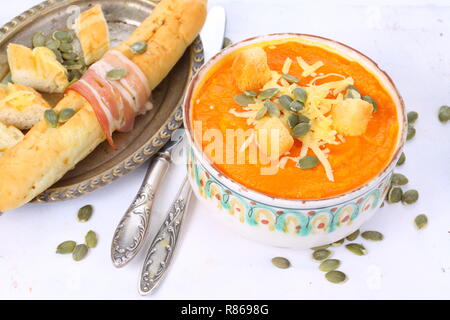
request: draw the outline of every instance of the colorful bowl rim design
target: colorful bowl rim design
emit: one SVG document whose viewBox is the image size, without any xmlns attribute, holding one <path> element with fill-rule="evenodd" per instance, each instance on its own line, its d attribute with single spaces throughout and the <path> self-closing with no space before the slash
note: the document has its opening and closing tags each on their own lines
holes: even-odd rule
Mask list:
<svg viewBox="0 0 450 320">
<path fill-rule="evenodd" d="M 406 140 L 407 129 L 407 121 L 404 102 L 398 90 L 389 75 L 384 71 L 371 59 L 357 50 L 340 42 L 327 38 L 308 34 L 292 33 L 275 33 L 266 35 L 257 36 L 237 42 L 225 48 L 208 60 L 191 80 L 183 104 L 183 121 L 189 143 L 196 157 L 209 173 L 213 175 L 227 187 L 235 192 L 240 194 L 245 193 L 246 197 L 268 205 L 279 206 L 287 208 L 314 208 L 331 206 L 341 202 L 356 198 L 376 187 L 380 181 L 392 172 L 400 156 Z M 396 149 L 391 160 L 383 170 L 364 185 L 341 194 L 326 198 L 312 199 L 295 199 L 289 198 L 273 197 L 245 186 L 234 180 L 219 170 L 212 164 L 210 159 L 204 154 L 195 141 L 192 134 L 191 117 L 190 113 L 192 96 L 196 88 L 203 76 L 214 64 L 222 58 L 235 50 L 244 46 L 266 41 L 288 39 L 290 38 L 297 38 L 322 44 L 332 48 L 345 57 L 349 59 L 357 59 L 356 57 L 346 54 L 345 50 L 359 57 L 359 62 L 366 68 L 375 73 L 380 82 L 381 81 L 396 103 L 401 133 L 398 138 Z"/>
</svg>

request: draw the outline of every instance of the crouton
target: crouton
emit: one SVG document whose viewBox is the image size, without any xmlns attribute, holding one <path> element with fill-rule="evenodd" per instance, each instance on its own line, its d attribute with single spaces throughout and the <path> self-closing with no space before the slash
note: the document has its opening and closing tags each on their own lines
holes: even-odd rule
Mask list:
<svg viewBox="0 0 450 320">
<path fill-rule="evenodd" d="M 362 134 L 366 131 L 369 120 L 372 118 L 373 107 L 372 104 L 360 99 L 345 99 L 340 103 L 333 106 L 331 113 L 333 121 L 333 127 L 340 133 L 344 135 L 351 136 L 357 136 Z"/>
<path fill-rule="evenodd" d="M 256 133 L 256 140 L 259 148 L 262 153 L 272 160 L 278 160 L 280 156 L 287 152 L 292 148 L 294 141 L 289 131 L 283 123 L 278 117 L 265 117 L 258 121 L 255 127 Z"/>
<path fill-rule="evenodd" d="M 266 52 L 261 47 L 255 47 L 239 51 L 234 59 L 232 66 L 233 75 L 235 79 L 237 87 L 242 91 L 249 90 L 256 90 L 260 88 L 271 79 L 271 72 L 268 65 Z"/>
</svg>

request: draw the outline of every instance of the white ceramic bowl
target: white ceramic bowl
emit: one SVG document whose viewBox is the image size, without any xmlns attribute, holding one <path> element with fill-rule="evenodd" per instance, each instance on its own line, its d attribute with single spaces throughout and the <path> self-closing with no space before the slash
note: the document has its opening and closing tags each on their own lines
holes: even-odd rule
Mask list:
<svg viewBox="0 0 450 320">
<path fill-rule="evenodd" d="M 188 166 L 189 178 L 195 194 L 205 205 L 215 210 L 208 210 L 221 221 L 245 237 L 276 246 L 285 247 L 308 248 L 335 242 L 355 231 L 375 213 L 382 203 L 388 190 L 392 173 L 400 155 L 406 138 L 407 123 L 403 101 L 390 77 L 378 67 L 376 63 L 361 53 L 339 42 L 316 36 L 290 33 L 259 36 L 236 43 L 224 49 L 206 63 L 192 80 L 188 89 L 184 105 L 184 123 L 190 145 L 188 156 Z M 400 132 L 393 158 L 385 168 L 368 183 L 347 193 L 323 199 L 307 200 L 299 200 L 275 198 L 247 188 L 228 177 L 218 170 L 202 152 L 201 148 L 194 140 L 191 119 L 191 105 L 192 95 L 202 78 L 217 61 L 240 47 L 264 41 L 285 39 L 286 38 L 298 38 L 316 44 L 324 45 L 348 59 L 357 61 L 376 76 L 393 98 L 397 108 Z"/>
</svg>

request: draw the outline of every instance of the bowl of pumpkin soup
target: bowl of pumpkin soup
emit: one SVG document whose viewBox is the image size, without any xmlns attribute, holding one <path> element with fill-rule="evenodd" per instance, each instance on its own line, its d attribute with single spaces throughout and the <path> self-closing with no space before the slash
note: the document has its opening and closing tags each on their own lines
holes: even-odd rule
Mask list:
<svg viewBox="0 0 450 320">
<path fill-rule="evenodd" d="M 406 138 L 406 119 L 403 101 L 391 79 L 370 58 L 342 43 L 316 36 L 300 34 L 271 34 L 248 39 L 227 47 L 205 64 L 191 81 L 184 103 L 184 123 L 190 145 L 188 156 L 189 179 L 196 195 L 222 223 L 229 226 L 244 236 L 273 246 L 307 248 L 335 242 L 354 232 L 373 215 L 382 203 L 389 189 L 391 176 Z"/>
</svg>

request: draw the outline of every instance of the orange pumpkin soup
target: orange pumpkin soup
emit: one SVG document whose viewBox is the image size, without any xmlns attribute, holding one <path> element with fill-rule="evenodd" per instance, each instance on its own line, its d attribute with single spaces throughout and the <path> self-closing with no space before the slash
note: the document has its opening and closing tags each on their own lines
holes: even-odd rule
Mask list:
<svg viewBox="0 0 450 320">
<path fill-rule="evenodd" d="M 362 186 L 373 178 L 385 168 L 392 158 L 396 147 L 399 133 L 399 122 L 395 104 L 392 98 L 376 77 L 361 65 L 323 47 L 292 40 L 273 43 L 267 42 L 255 45 L 263 48 L 267 56 L 267 63 L 271 71 L 283 75 L 287 68 L 292 79 L 286 76 L 288 83 L 280 78 L 277 82 L 289 86 L 299 86 L 308 90 L 312 82 L 317 86 L 346 78 L 352 80 L 352 86 L 347 87 L 347 95 L 351 87 L 358 91 L 361 97 L 370 96 L 377 104 L 363 132 L 356 135 L 336 134 L 336 143 L 328 143 L 320 146 L 321 153 L 326 154 L 328 162 L 332 169 L 332 176 L 321 163 L 310 169 L 301 169 L 296 161 L 285 161 L 284 165 L 279 167 L 275 174 L 261 174 L 261 168 L 268 165 L 259 160 L 255 163 L 232 161 L 224 163 L 214 163 L 215 167 L 229 177 L 246 187 L 274 197 L 293 199 L 321 199 L 341 194 Z M 235 96 L 244 92 L 238 86 L 233 69 L 233 63 L 236 57 L 244 48 L 240 48 L 220 60 L 210 69 L 194 92 L 191 102 L 191 122 L 201 121 L 203 133 L 209 129 L 218 129 L 225 138 L 227 129 L 241 129 L 245 130 L 255 127 L 244 117 L 236 116 L 236 113 L 244 113 L 250 110 L 236 103 Z M 294 138 L 294 143 L 288 153 L 281 156 L 298 157 L 302 148 L 302 141 Z M 326 99 L 345 99 L 342 93 L 330 91 Z M 233 149 L 235 161 L 242 147 L 238 145 Z M 201 141 L 204 152 L 211 141 Z M 312 150 L 308 148 L 307 155 L 316 156 Z M 326 118 L 332 119 L 331 111 L 325 114 Z M 316 65 L 312 71 L 306 72 L 306 68 Z"/>
</svg>

